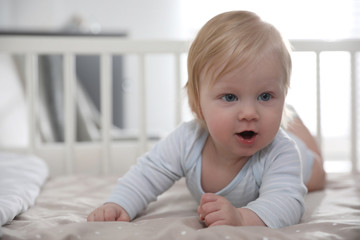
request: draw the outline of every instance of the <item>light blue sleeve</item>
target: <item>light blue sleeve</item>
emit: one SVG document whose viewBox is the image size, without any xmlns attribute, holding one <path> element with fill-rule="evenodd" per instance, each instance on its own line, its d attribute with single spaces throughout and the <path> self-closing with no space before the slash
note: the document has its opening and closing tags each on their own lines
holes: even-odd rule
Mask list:
<svg viewBox="0 0 360 240">
<path fill-rule="evenodd" d="M 304 201 L 304 197 L 307 191 L 302 179 L 300 156 L 294 141 L 287 137 L 280 131 L 280 137 L 269 147 L 262 152 L 263 157 L 262 166 L 263 168 L 257 172 L 262 172 L 259 193 L 259 197 L 250 203 L 245 207 L 255 212 L 264 222 L 269 228 L 279 228 L 299 223 L 300 220 L 305 210 Z"/>
<path fill-rule="evenodd" d="M 184 174 L 181 162 L 182 154 L 182 150 L 184 142 L 182 138 L 185 125 L 183 124 L 167 137 L 158 143 L 146 154 L 139 158 L 136 165 L 132 166 L 130 170 L 121 178 L 118 179 L 117 185 L 107 200 L 107 202 L 113 202 L 118 204 L 126 210 L 130 217 L 130 219 L 134 219 L 136 215 L 145 209 L 149 203 L 156 200 L 158 196 L 172 186 L 174 182 L 180 179 Z"/>
</svg>

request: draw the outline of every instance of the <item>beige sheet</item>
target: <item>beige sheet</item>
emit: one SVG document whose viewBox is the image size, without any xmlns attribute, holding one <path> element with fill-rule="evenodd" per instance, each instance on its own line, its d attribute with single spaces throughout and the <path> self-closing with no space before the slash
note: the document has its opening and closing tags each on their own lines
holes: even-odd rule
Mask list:
<svg viewBox="0 0 360 240">
<path fill-rule="evenodd" d="M 3 240 L 14 239 L 188 239 L 259 239 L 263 240 L 278 239 L 360 239 L 360 177 L 348 174 L 329 174 L 326 190 L 308 194 L 306 201 L 307 209 L 300 223 L 296 225 L 280 229 L 271 229 L 264 227 L 243 227 L 221 226 L 206 228 L 200 223 L 196 213 L 197 204 L 192 199 L 183 180 L 177 183 L 168 191 L 160 197 L 157 202 L 151 204 L 144 213 L 131 223 L 117 222 L 87 223 L 85 219 L 90 211 L 102 203 L 116 183 L 116 177 L 101 177 L 75 176 L 50 179 L 44 187 L 34 207 L 17 217 L 8 225 L 2 226 Z"/>
</svg>

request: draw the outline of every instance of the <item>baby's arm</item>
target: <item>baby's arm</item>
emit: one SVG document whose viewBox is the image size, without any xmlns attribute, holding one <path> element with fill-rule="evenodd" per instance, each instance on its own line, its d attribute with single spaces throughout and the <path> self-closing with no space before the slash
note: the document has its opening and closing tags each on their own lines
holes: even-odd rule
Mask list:
<svg viewBox="0 0 360 240">
<path fill-rule="evenodd" d="M 243 208 L 236 208 L 225 198 L 212 193 L 204 193 L 201 199 L 200 205 L 198 208 L 198 212 L 201 221 L 204 221 L 207 226 L 225 225 L 242 226 L 266 226 L 264 222 L 254 212 L 249 209 Z"/>
<path fill-rule="evenodd" d="M 175 181 L 179 180 L 184 174 L 181 161 L 183 149 L 186 145 L 186 136 L 182 136 L 189 132 L 187 125 L 183 124 L 164 139 L 157 143 L 150 151 L 139 158 L 136 165 L 132 166 L 128 172 L 123 177 L 119 178 L 116 186 L 110 195 L 106 200 L 108 203 L 98 208 L 89 215 L 88 221 L 126 221 L 133 220 L 139 213 L 145 209 L 149 203 L 156 200 L 158 196 L 173 185 Z"/>
<path fill-rule="evenodd" d="M 127 212 L 119 205 L 115 203 L 105 203 L 105 204 L 97 208 L 92 212 L 88 215 L 87 221 L 124 221 L 129 222 L 130 218 Z"/>
</svg>

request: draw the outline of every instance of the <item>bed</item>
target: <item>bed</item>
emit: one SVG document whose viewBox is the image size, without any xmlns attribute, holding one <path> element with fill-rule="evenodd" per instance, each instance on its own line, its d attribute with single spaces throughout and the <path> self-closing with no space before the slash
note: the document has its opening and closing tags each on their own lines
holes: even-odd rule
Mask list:
<svg viewBox="0 0 360 240">
<path fill-rule="evenodd" d="M 118 222 L 96 223 L 86 223 L 87 214 L 100 204 L 115 185 L 117 176 L 98 177 L 80 176 L 60 177 L 49 179 L 43 188 L 34 206 L 24 213 L 18 216 L 9 224 L 2 227 L 3 239 L 122 239 L 285 239 L 359 239 L 360 233 L 360 189 L 358 184 L 360 180 L 359 176 L 345 174 L 329 174 L 327 183 L 326 190 L 309 194 L 306 198 L 306 211 L 300 223 L 296 225 L 280 229 L 271 229 L 263 227 L 242 227 L 220 226 L 206 229 L 200 221 L 196 213 L 196 205 L 182 180 L 178 182 L 168 191 L 159 197 L 158 201 L 152 203 L 144 213 L 131 223 Z"/>
<path fill-rule="evenodd" d="M 352 166 L 350 171 L 345 173 L 329 173 L 325 190 L 311 193 L 306 196 L 306 211 L 299 224 L 279 229 L 272 229 L 264 227 L 243 227 L 221 226 L 207 228 L 200 222 L 196 212 L 196 204 L 185 186 L 185 182 L 181 180 L 161 196 L 131 223 L 118 222 L 94 223 L 86 223 L 86 217 L 93 209 L 101 204 L 116 184 L 116 180 L 135 162 L 137 157 L 149 148 L 161 135 L 150 135 L 147 123 L 148 115 L 146 97 L 141 97 L 137 104 L 139 116 L 135 133 L 123 133 L 112 125 L 111 75 L 113 54 L 133 54 L 137 60 L 138 92 L 139 96 L 146 96 L 148 89 L 146 88 L 148 63 L 147 54 L 171 54 L 173 66 L 174 108 L 179 110 L 173 113 L 173 127 L 183 120 L 182 111 L 184 101 L 181 94 L 183 58 L 186 53 L 188 42 L 182 41 L 134 40 L 108 36 L 97 36 L 25 35 L 8 33 L 0 35 L 0 53 L 22 55 L 24 62 L 26 120 L 27 132 L 25 145 L 17 146 L 2 146 L 0 160 L 4 163 L 0 177 L 0 183 L 3 189 L 14 179 L 22 178 L 22 183 L 15 183 L 19 189 L 15 193 L 13 215 L 1 222 L 1 239 L 188 239 L 360 239 L 360 176 L 358 172 L 357 147 L 357 134 L 351 134 L 349 162 Z M 43 54 L 59 54 L 63 56 L 64 94 L 64 135 L 62 141 L 45 142 L 39 126 L 38 65 L 38 56 Z M 100 70 L 101 114 L 97 117 L 95 126 L 99 126 L 95 141 L 79 141 L 76 134 L 78 111 L 77 104 L 87 98 L 79 98 L 75 92 L 79 87 L 75 82 L 74 65 L 76 54 L 100 55 Z M 358 40 L 331 42 L 302 40 L 292 42 L 296 51 L 314 51 L 317 57 L 321 51 L 350 51 L 352 66 L 351 84 L 356 87 L 356 53 L 360 51 L 360 44 Z M 351 88 L 351 128 L 357 130 L 356 108 L 357 88 Z M 317 137 L 321 141 L 321 112 L 319 98 L 316 103 L 317 109 Z M 27 201 L 20 197 L 21 193 L 27 196 Z M 9 175 L 7 168 L 14 168 Z M 25 183 L 32 185 L 30 189 Z"/>
</svg>

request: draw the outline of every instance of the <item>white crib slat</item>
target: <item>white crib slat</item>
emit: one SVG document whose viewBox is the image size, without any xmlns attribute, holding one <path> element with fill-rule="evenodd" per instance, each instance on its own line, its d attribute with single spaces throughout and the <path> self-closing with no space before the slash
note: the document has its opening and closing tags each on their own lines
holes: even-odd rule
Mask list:
<svg viewBox="0 0 360 240">
<path fill-rule="evenodd" d="M 351 154 L 352 172 L 354 173 L 358 172 L 357 151 L 357 96 L 356 69 L 356 52 L 351 52 L 350 54 L 351 58 L 350 62 L 351 68 L 351 119 Z"/>
<path fill-rule="evenodd" d="M 182 89 L 181 82 L 181 54 L 179 53 L 177 54 L 175 54 L 175 124 L 176 126 L 180 124 L 182 120 L 182 104 L 181 87 Z"/>
<path fill-rule="evenodd" d="M 314 52 L 316 53 L 316 128 L 317 133 L 316 135 L 317 139 L 317 143 L 318 143 L 320 148 L 322 148 L 322 133 L 321 120 L 322 122 L 321 113 L 321 85 L 320 66 L 320 52 L 318 51 Z"/>
<path fill-rule="evenodd" d="M 31 153 L 35 153 L 36 137 L 36 106 L 38 87 L 38 66 L 37 55 L 29 53 L 25 56 L 26 72 L 26 78 L 27 88 L 26 92 L 27 98 L 28 120 L 29 134 L 28 132 L 29 140 L 28 138 L 29 143 L 28 150 Z"/>
<path fill-rule="evenodd" d="M 139 84 L 138 88 L 139 94 L 139 103 L 138 107 L 139 115 L 139 155 L 143 154 L 147 149 L 147 118 L 146 99 L 146 95 L 145 68 L 145 54 L 139 54 L 139 80 L 138 84 Z"/>
<path fill-rule="evenodd" d="M 75 143 L 76 132 L 75 125 L 75 97 L 74 99 L 76 89 L 75 78 L 75 55 L 67 52 L 64 56 L 63 66 L 64 68 L 64 101 L 65 110 L 64 108 L 65 134 L 64 132 L 65 138 L 65 169 L 68 175 L 74 173 L 74 149 L 73 147 Z"/>
<path fill-rule="evenodd" d="M 101 54 L 101 76 L 100 80 L 101 88 L 101 112 L 102 126 L 101 131 L 102 129 L 102 173 L 105 174 L 109 173 L 111 158 L 110 160 L 111 155 L 110 154 L 111 136 L 110 134 L 112 122 L 112 79 L 111 75 L 112 69 L 112 56 L 108 54 Z"/>
</svg>

